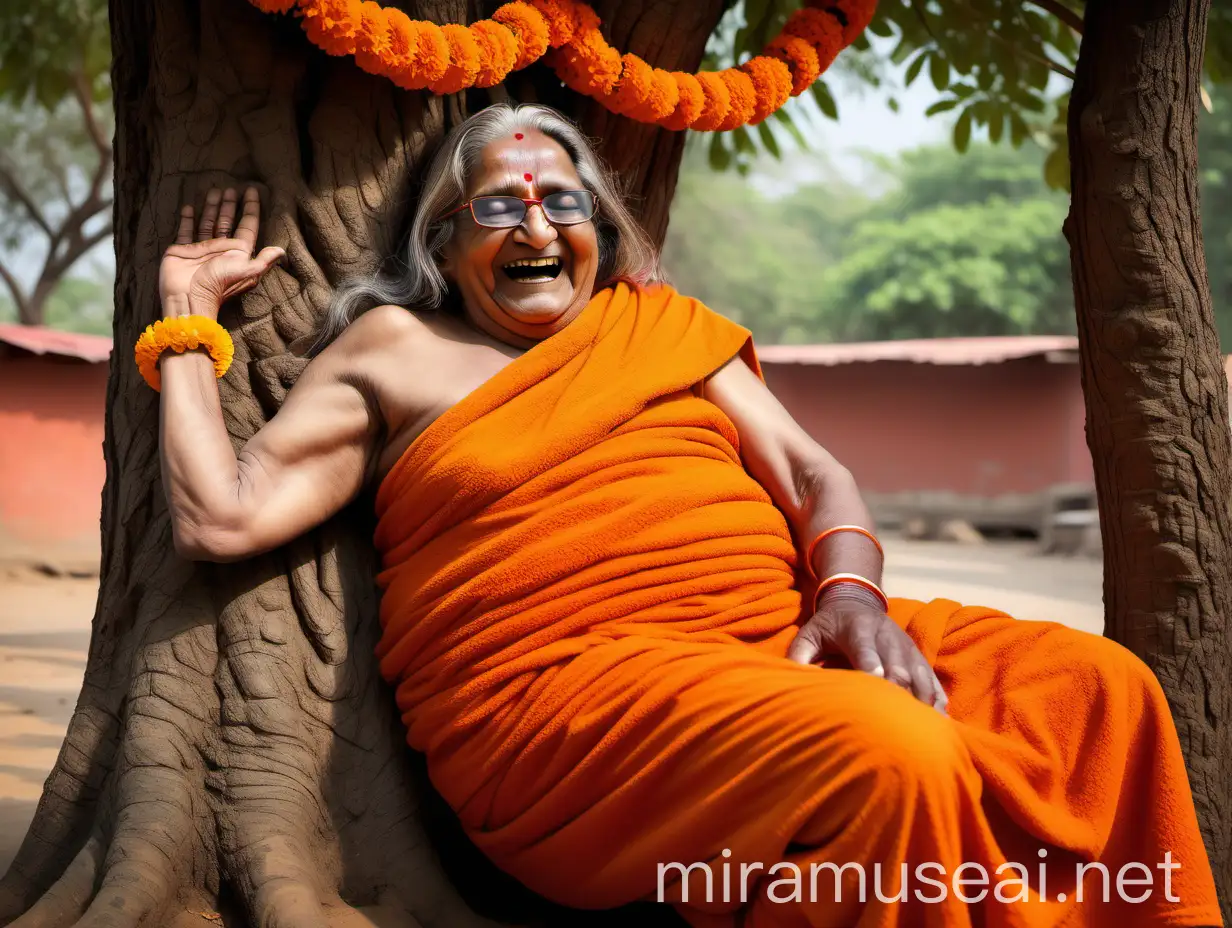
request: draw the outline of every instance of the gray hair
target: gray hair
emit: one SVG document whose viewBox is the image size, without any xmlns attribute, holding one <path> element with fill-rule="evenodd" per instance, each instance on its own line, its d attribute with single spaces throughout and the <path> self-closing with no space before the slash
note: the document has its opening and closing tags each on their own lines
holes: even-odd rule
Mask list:
<svg viewBox="0 0 1232 928">
<path fill-rule="evenodd" d="M 526 104 L 515 106 L 503 103 L 487 106 L 458 125 L 445 137 L 426 174 L 407 241 L 403 268 L 397 276 L 379 275 L 345 281 L 336 290 L 311 353 L 318 353 L 361 313 L 377 305 L 392 304 L 420 310 L 440 308 L 450 290 L 437 262 L 455 232 L 455 218 L 438 218 L 463 201 L 469 180 L 487 145 L 518 130 L 537 130 L 557 142 L 567 152 L 583 184 L 597 196 L 598 207 L 595 220 L 600 255 L 595 283 L 602 285 L 620 278 L 643 284 L 660 279 L 659 260 L 655 248 L 625 205 L 619 185 L 582 132 L 558 111 L 542 105 Z"/>
</svg>

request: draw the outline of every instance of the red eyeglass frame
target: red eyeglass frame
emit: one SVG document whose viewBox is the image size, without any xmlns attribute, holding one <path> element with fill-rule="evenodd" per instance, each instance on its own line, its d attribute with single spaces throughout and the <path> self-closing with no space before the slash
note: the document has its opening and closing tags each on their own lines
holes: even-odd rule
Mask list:
<svg viewBox="0 0 1232 928">
<path fill-rule="evenodd" d="M 487 226 L 479 222 L 473 211 L 473 204 L 475 200 L 492 198 L 521 200 L 526 206 L 528 215 L 532 206 L 539 205 L 542 211 L 543 198 L 525 198 L 509 195 L 493 194 L 474 197 L 439 218 L 443 220 L 449 218 L 464 210 L 469 210 L 474 222 L 484 228 L 513 228 L 517 226 Z M 590 194 L 595 211 L 588 219 L 580 220 L 576 223 L 564 223 L 564 225 L 580 224 L 594 218 L 598 208 L 599 196 L 590 191 L 584 191 Z M 544 216 L 546 220 L 554 225 L 560 224 L 550 219 L 544 209 Z M 574 191 L 555 191 L 552 193 L 562 193 Z M 525 215 L 519 223 L 525 220 Z"/>
</svg>

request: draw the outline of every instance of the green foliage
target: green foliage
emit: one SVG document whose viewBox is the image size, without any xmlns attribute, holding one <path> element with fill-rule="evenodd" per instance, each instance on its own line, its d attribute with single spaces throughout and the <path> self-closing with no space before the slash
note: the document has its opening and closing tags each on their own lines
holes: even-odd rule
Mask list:
<svg viewBox="0 0 1232 928">
<path fill-rule="evenodd" d="M 103 0 L 39 0 L 33 3 L 9 2 L 0 4 L 0 99 L 19 106 L 31 97 L 42 106 L 52 110 L 73 91 L 79 80 L 94 101 L 104 101 L 109 95 L 110 44 L 107 3 Z"/>
<path fill-rule="evenodd" d="M 939 206 L 895 219 L 866 221 L 858 226 L 842 259 L 827 273 L 825 292 L 833 304 L 853 308 L 832 331 L 835 340 L 880 340 L 913 337 L 977 336 L 1071 331 L 1075 324 L 1066 245 L 1059 231 L 1065 214 L 1064 202 L 1042 197 L 1016 202 L 993 196 L 985 202 Z"/>
<path fill-rule="evenodd" d="M 1216 0 L 1212 4 L 1209 12 L 1207 42 L 1205 50 L 1204 65 L 1208 78 L 1215 83 L 1232 83 L 1232 5 Z"/>
<path fill-rule="evenodd" d="M 1060 231 L 1066 208 L 1065 195 L 1049 191 L 1040 180 L 1045 153 L 1035 145 L 1015 149 L 978 143 L 964 156 L 947 146 L 923 148 L 878 164 L 890 188 L 875 199 L 834 180 L 802 187 L 778 199 L 731 175 L 705 175 L 694 160 L 686 163 L 674 203 L 664 260 L 676 286 L 748 326 L 762 344 L 990 334 L 1065 333 L 1075 328 L 1067 246 Z"/>
<path fill-rule="evenodd" d="M 822 116 L 837 120 L 840 115 L 826 80 L 855 80 L 874 87 L 884 86 L 892 69 L 900 69 L 907 87 L 926 79 L 939 97 L 927 113 L 951 120 L 954 147 L 964 152 L 979 132 L 995 144 L 1005 140 L 1017 148 L 1037 133 L 1046 137 L 1058 116 L 1054 98 L 1067 92 L 1077 56 L 1079 37 L 1070 24 L 1024 0 L 881 0 L 867 35 L 861 37 L 812 88 L 811 95 Z M 799 5 L 798 0 L 746 0 L 732 8 L 710 42 L 706 66 L 725 67 L 757 54 Z M 732 166 L 746 173 L 752 158 L 737 151 L 737 140 L 720 135 L 710 142 L 711 166 L 720 169 Z M 809 119 L 795 99 L 776 114 L 776 125 L 789 132 Z M 1067 2 L 1061 3 L 1078 20 L 1082 5 Z"/>
<path fill-rule="evenodd" d="M 682 172 L 675 197 L 664 260 L 674 284 L 682 291 L 724 311 L 772 341 L 789 340 L 792 333 L 807 334 L 810 313 L 822 283 L 822 268 L 837 257 L 837 242 L 809 234 L 795 197 L 790 204 L 762 195 L 742 179 L 730 173 L 716 175 L 692 157 Z M 832 208 L 840 215 L 843 211 L 842 200 L 856 198 L 852 192 L 833 190 Z M 822 213 L 815 204 L 809 205 L 814 217 Z"/>
<path fill-rule="evenodd" d="M 1226 352 L 1232 344 L 1232 86 L 1218 87 L 1213 95 L 1211 112 L 1201 112 L 1199 123 L 1199 164 L 1201 183 L 1201 209 L 1205 249 L 1212 296 L 1221 342 Z"/>
<path fill-rule="evenodd" d="M 954 148 L 963 152 L 978 136 L 1019 147 L 1032 138 L 1049 148 L 1043 174 L 1050 187 L 1068 190 L 1069 168 L 1066 123 L 1070 87 L 1079 49 L 1083 0 L 1056 0 L 1065 13 L 1061 16 L 1030 0 L 881 0 L 867 34 L 838 58 L 826 78 L 855 79 L 873 87 L 883 87 L 892 68 L 899 68 L 907 87 L 927 79 L 938 97 L 926 112 L 951 121 Z M 797 0 L 746 0 L 733 6 L 711 42 L 709 66 L 725 67 L 757 54 L 799 4 Z M 1211 3 L 1204 66 L 1211 86 L 1232 81 L 1232 3 Z M 720 136 L 710 142 L 712 167 L 747 171 L 756 152 L 741 154 L 735 150 L 735 140 Z M 776 126 L 788 127 L 800 146 L 807 147 L 807 136 L 796 128 L 808 119 L 795 99 L 777 114 Z M 838 120 L 840 115 L 824 78 L 813 87 L 813 95 L 823 116 Z"/>
</svg>

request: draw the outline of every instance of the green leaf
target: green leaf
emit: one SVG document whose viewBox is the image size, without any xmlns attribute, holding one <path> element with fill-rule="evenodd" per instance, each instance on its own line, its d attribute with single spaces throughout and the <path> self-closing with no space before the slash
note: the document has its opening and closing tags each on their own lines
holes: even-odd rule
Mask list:
<svg viewBox="0 0 1232 928">
<path fill-rule="evenodd" d="M 953 141 L 956 149 L 961 153 L 966 152 L 970 143 L 973 121 L 972 108 L 967 108 L 960 115 L 955 124 L 953 132 Z"/>
<path fill-rule="evenodd" d="M 1052 72 L 1045 63 L 1035 60 L 1031 60 L 1026 65 L 1028 85 L 1038 90 L 1043 90 L 1047 87 Z"/>
<path fill-rule="evenodd" d="M 928 57 L 927 53 L 921 53 L 915 57 L 907 68 L 904 77 L 904 84 L 909 87 L 914 82 L 921 72 L 924 65 Z"/>
<path fill-rule="evenodd" d="M 803 151 L 807 151 L 810 147 L 806 138 L 803 134 L 786 106 L 773 113 L 774 118 L 778 119 L 787 129 L 792 136 L 798 147 Z"/>
<path fill-rule="evenodd" d="M 889 56 L 889 60 L 892 64 L 901 65 L 910 57 L 918 51 L 916 44 L 910 41 L 906 35 L 901 35 L 894 49 Z"/>
<path fill-rule="evenodd" d="M 712 136 L 708 151 L 708 159 L 711 168 L 718 172 L 725 171 L 732 163 L 732 153 L 726 146 L 723 133 L 715 132 Z"/>
<path fill-rule="evenodd" d="M 756 147 L 746 126 L 740 126 L 731 133 L 733 138 L 736 151 L 746 154 L 756 154 Z"/>
<path fill-rule="evenodd" d="M 839 116 L 837 105 L 825 81 L 819 79 L 811 86 L 811 92 L 822 113 L 832 120 L 838 120 Z"/>
<path fill-rule="evenodd" d="M 959 105 L 960 100 L 956 98 L 948 98 L 937 101 L 926 109 L 925 115 L 930 117 L 942 113 L 950 111 Z"/>
<path fill-rule="evenodd" d="M 777 140 L 768 121 L 763 121 L 757 127 L 760 139 L 764 148 L 776 159 L 781 159 L 781 151 Z"/>
<path fill-rule="evenodd" d="M 1041 97 L 1032 94 L 1020 97 L 1016 101 L 1021 108 L 1030 112 L 1044 112 L 1048 107 L 1048 102 Z"/>
<path fill-rule="evenodd" d="M 1030 130 L 1027 124 L 1020 114 L 1015 110 L 1010 110 L 1009 115 L 1011 144 L 1016 148 L 1022 145 L 1029 135 Z"/>
<path fill-rule="evenodd" d="M 929 67 L 930 77 L 935 88 L 939 91 L 945 91 L 950 85 L 950 62 L 939 53 L 931 56 L 929 60 Z"/>
<path fill-rule="evenodd" d="M 975 66 L 977 59 L 972 47 L 973 43 L 962 37 L 960 41 L 954 42 L 947 50 L 950 61 L 954 68 L 959 74 L 966 75 L 971 73 Z"/>
<path fill-rule="evenodd" d="M 1006 115 L 1004 111 L 998 109 L 990 112 L 988 119 L 988 125 L 989 141 L 993 144 L 999 144 L 1003 137 L 1006 119 Z"/>
<path fill-rule="evenodd" d="M 880 37 L 890 37 L 894 35 L 894 30 L 888 19 L 883 17 L 876 16 L 867 28 L 867 32 Z"/>
<path fill-rule="evenodd" d="M 1058 145 L 1048 156 L 1044 165 L 1044 178 L 1049 187 L 1059 190 L 1070 190 L 1070 164 L 1067 145 Z"/>
</svg>

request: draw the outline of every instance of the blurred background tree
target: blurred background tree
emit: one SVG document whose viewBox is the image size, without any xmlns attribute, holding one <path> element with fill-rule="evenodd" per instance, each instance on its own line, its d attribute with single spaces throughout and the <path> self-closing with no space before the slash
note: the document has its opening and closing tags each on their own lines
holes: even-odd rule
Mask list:
<svg viewBox="0 0 1232 928">
<path fill-rule="evenodd" d="M 933 145 L 874 160 L 884 192 L 871 198 L 840 179 L 803 184 L 785 193 L 768 193 L 729 172 L 716 177 L 696 152 L 682 170 L 665 248 L 665 265 L 677 286 L 749 327 L 763 344 L 1074 332 L 1075 322 L 1068 250 L 1060 231 L 1068 205 L 1068 196 L 1043 184 L 1042 169 L 1048 153 L 1033 142 L 1017 148 L 978 143 L 963 155 L 950 145 Z"/>
<path fill-rule="evenodd" d="M 110 271 L 107 262 L 87 261 L 94 249 L 111 243 L 113 117 L 110 102 L 110 48 L 106 3 L 99 0 L 42 0 L 37 4 L 5 4 L 0 10 L 0 137 L 5 141 L 0 153 L 0 277 L 5 287 L 0 302 L 0 318 L 96 332 L 110 332 Z"/>
</svg>

